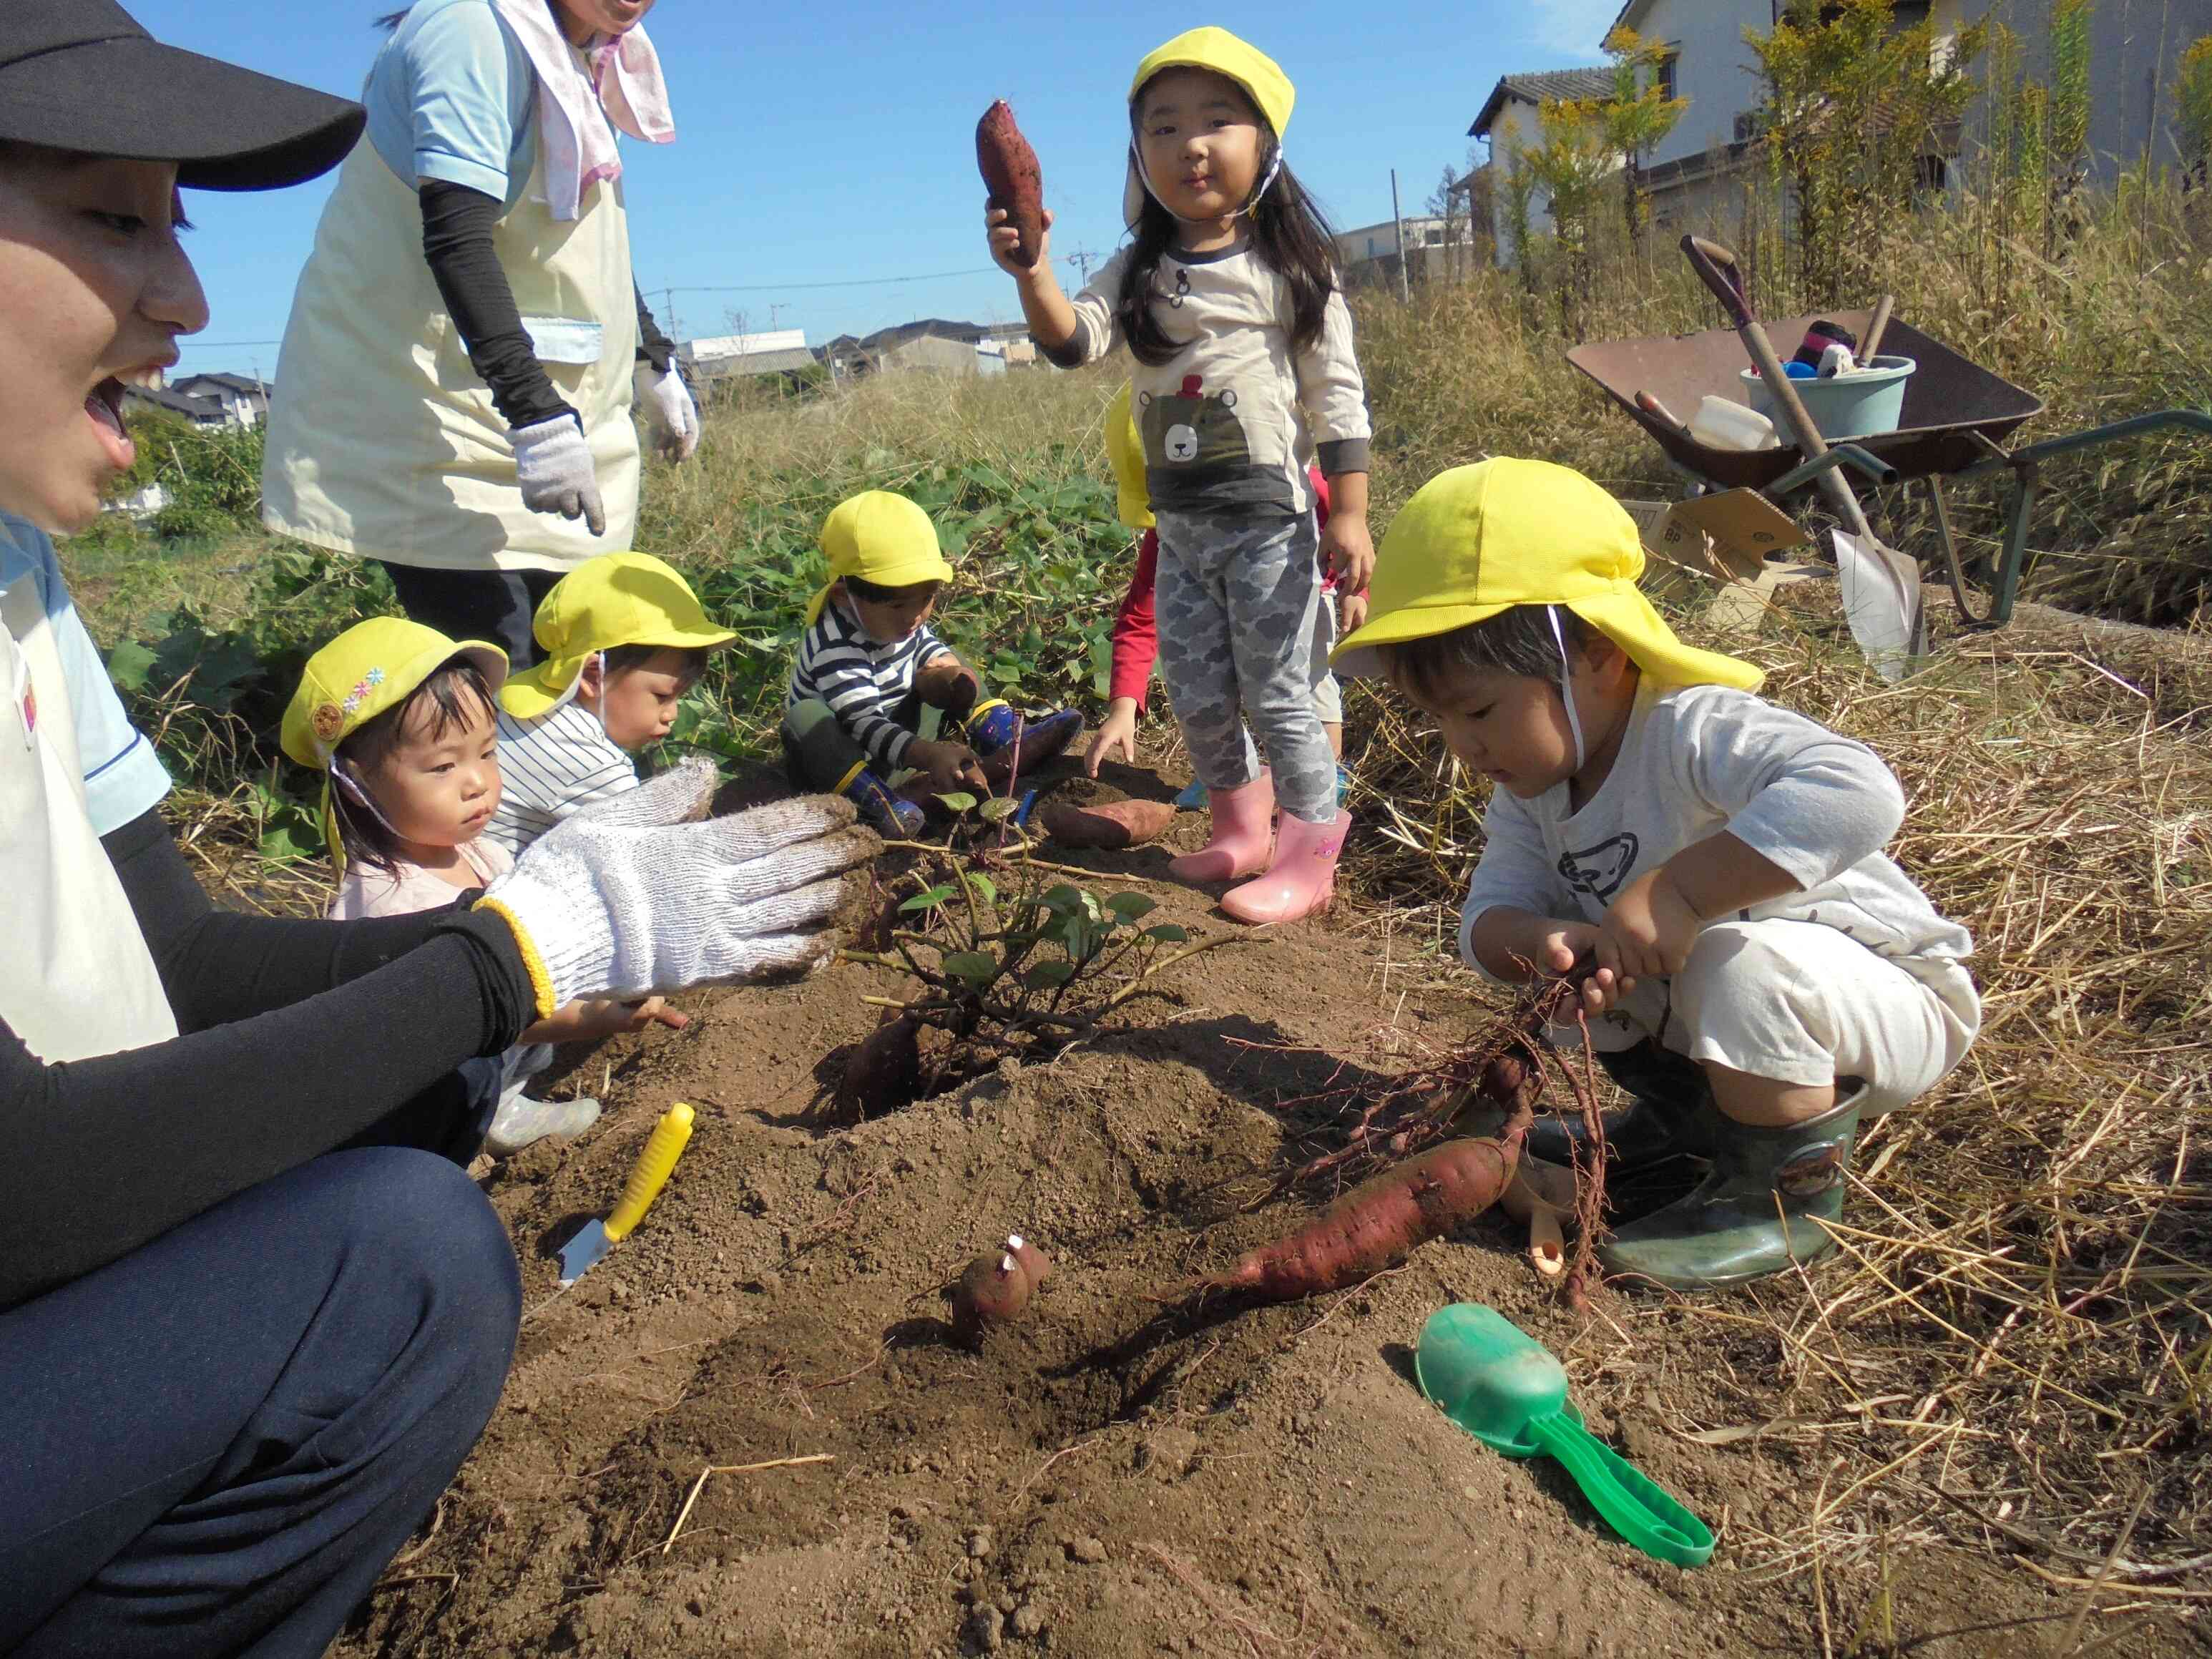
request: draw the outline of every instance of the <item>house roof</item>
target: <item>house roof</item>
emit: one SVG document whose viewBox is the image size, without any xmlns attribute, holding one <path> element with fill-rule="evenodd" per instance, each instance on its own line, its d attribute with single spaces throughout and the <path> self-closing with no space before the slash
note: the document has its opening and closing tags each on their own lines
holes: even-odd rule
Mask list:
<svg viewBox="0 0 2212 1659">
<path fill-rule="evenodd" d="M 154 388 L 127 385 L 125 390 L 125 404 L 144 404 L 169 415 L 178 416 L 198 424 L 216 423 L 228 421 L 228 413 L 225 407 L 212 398 L 198 398 L 166 388 Z"/>
<path fill-rule="evenodd" d="M 202 382 L 212 383 L 230 391 L 244 394 L 266 394 L 267 382 L 255 378 L 220 372 L 207 372 L 174 377 L 173 384 L 178 386 L 189 386 Z"/>
<path fill-rule="evenodd" d="M 1614 85 L 1612 70 L 1602 67 L 1587 67 L 1559 70 L 1512 74 L 1500 78 L 1468 133 L 1472 137 L 1485 137 L 1509 97 L 1537 105 L 1554 100 L 1582 100 L 1610 97 Z"/>
</svg>

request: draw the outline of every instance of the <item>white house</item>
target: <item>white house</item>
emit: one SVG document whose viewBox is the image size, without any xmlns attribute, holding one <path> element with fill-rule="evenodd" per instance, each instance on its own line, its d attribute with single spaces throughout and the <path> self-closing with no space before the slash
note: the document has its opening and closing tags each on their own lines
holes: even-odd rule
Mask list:
<svg viewBox="0 0 2212 1659">
<path fill-rule="evenodd" d="M 696 384 L 705 384 L 729 378 L 785 372 L 810 367 L 816 361 L 805 341 L 805 331 L 798 329 L 701 338 L 684 343 L 678 349 L 678 357 Z"/>
<path fill-rule="evenodd" d="M 1417 283 L 1441 274 L 1449 232 L 1453 240 L 1463 246 L 1474 239 L 1463 221 L 1449 225 L 1441 216 L 1417 215 L 1338 232 L 1334 238 L 1339 264 L 1347 287 L 1372 283 L 1395 283 L 1399 279 L 1401 251 L 1411 256 L 1411 276 Z M 1404 234 L 1403 251 L 1399 240 L 1401 223 Z"/>
<path fill-rule="evenodd" d="M 1468 132 L 1470 137 L 1487 142 L 1488 160 L 1455 187 L 1474 201 L 1476 174 L 1488 175 L 1492 219 L 1491 235 L 1500 263 L 1511 264 L 1517 255 L 1506 203 L 1505 177 L 1516 167 L 1519 153 L 1541 143 L 1540 108 L 1545 102 L 1609 98 L 1614 86 L 1611 70 L 1601 66 L 1510 75 L 1499 79 Z M 1528 219 L 1530 231 L 1540 233 L 1550 227 L 1548 204 L 1540 191 L 1530 198 Z"/>
<path fill-rule="evenodd" d="M 168 382 L 167 390 L 183 396 L 215 404 L 225 411 L 229 423 L 250 428 L 266 416 L 270 401 L 270 384 L 258 378 L 222 373 L 201 373 L 174 378 Z"/>
</svg>

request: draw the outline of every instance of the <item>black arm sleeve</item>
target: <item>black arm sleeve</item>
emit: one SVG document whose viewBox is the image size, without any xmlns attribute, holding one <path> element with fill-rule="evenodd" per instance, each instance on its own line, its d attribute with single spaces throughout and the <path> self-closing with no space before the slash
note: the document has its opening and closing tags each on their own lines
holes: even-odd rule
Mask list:
<svg viewBox="0 0 2212 1659">
<path fill-rule="evenodd" d="M 334 989 L 309 976 L 290 986 L 289 1005 L 147 1048 L 76 1062 L 46 1064 L 0 1019 L 0 1118 L 8 1124 L 9 1155 L 0 1161 L 0 1309 L 94 1270 L 227 1198 L 354 1138 L 472 1055 L 500 1053 L 536 1015 L 529 978 L 510 930 L 494 914 L 439 911 L 404 959 L 370 965 L 398 937 L 360 949 L 341 939 L 304 951 L 294 925 L 243 916 L 215 934 L 188 922 L 170 945 L 210 978 L 236 974 L 270 1002 L 282 999 L 281 963 L 293 951 L 330 979 L 359 973 Z M 305 924 L 332 935 L 377 924 Z"/>
<path fill-rule="evenodd" d="M 420 187 L 423 252 L 441 297 L 468 349 L 471 362 L 491 391 L 495 408 L 510 427 L 521 427 L 574 412 L 553 386 L 535 354 L 492 240 L 502 205 L 490 195 L 447 181 L 434 180 Z"/>
<path fill-rule="evenodd" d="M 666 373 L 673 360 L 675 346 L 659 328 L 640 289 L 636 289 L 634 279 L 639 340 L 637 360 L 641 362 L 649 362 L 657 372 Z"/>
<path fill-rule="evenodd" d="M 351 981 L 422 945 L 460 905 L 395 917 L 337 922 L 247 915 L 216 908 L 196 879 L 157 808 L 101 839 L 154 959 L 180 1030 L 188 1033 L 246 1019 Z"/>
</svg>

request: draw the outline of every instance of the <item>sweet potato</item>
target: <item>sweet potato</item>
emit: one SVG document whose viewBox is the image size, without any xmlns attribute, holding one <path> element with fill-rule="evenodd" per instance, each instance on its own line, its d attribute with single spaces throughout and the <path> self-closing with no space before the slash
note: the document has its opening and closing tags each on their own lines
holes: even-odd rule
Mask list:
<svg viewBox="0 0 2212 1659">
<path fill-rule="evenodd" d="M 1491 1207 L 1502 1196 L 1519 1164 L 1520 1144 L 1517 1133 L 1504 1139 L 1464 1138 L 1445 1142 L 1362 1183 L 1299 1231 L 1245 1255 L 1231 1270 L 1200 1281 L 1197 1290 L 1246 1291 L 1268 1301 L 1291 1300 L 1354 1285 L 1401 1261 L 1422 1243 L 1449 1232 Z"/>
<path fill-rule="evenodd" d="M 1051 1270 L 1048 1257 L 1018 1235 L 1010 1235 L 1002 1249 L 981 1254 L 972 1261 L 954 1287 L 952 1307 L 954 1332 L 963 1340 L 975 1345 L 987 1328 L 1018 1316 Z"/>
<path fill-rule="evenodd" d="M 1021 264 L 1033 267 L 1036 264 L 1043 237 L 1043 210 L 1041 171 L 1035 152 L 1018 127 L 1009 104 L 1001 99 L 992 104 L 977 125 L 976 147 L 979 168 L 989 194 L 990 206 L 1006 210 L 1009 222 L 1018 233 L 1017 255 Z"/>
<path fill-rule="evenodd" d="M 1084 805 L 1059 801 L 1048 802 L 1038 809 L 1037 817 L 1050 838 L 1073 848 L 1120 849 L 1145 845 L 1160 837 L 1172 823 L 1177 813 L 1172 803 L 1139 799 Z"/>
</svg>

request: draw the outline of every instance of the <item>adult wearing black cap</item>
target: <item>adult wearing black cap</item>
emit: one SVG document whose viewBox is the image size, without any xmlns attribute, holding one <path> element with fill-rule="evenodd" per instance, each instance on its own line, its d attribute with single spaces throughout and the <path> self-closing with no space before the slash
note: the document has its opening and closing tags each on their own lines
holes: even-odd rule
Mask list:
<svg viewBox="0 0 2212 1659">
<path fill-rule="evenodd" d="M 618 137 L 668 143 L 676 131 L 657 54 L 643 25 L 654 0 L 418 0 L 383 20 L 392 29 L 366 80 L 367 131 L 342 168 L 295 295 L 277 370 L 264 468 L 264 517 L 270 528 L 321 547 L 384 562 L 410 617 L 453 635 L 500 643 L 518 671 L 538 659 L 531 626 L 538 603 L 567 569 L 599 553 L 631 548 L 641 480 L 635 407 L 672 459 L 689 457 L 701 430 L 694 402 L 634 282 Z"/>
<path fill-rule="evenodd" d="M 67 593 L 47 532 L 82 527 L 131 455 L 118 414 L 123 386 L 151 378 L 206 319 L 204 297 L 176 238 L 178 187 L 279 187 L 332 166 L 361 130 L 355 106 L 153 43 L 112 0 L 5 0 L 0 15 L 0 1107 L 9 1136 L 0 1192 L 0 1651 L 35 1656 L 318 1655 L 443 1487 L 495 1403 L 517 1328 L 519 1279 L 506 1233 L 462 1170 L 424 1146 L 467 1152 L 461 1062 L 503 1050 L 531 1019 L 577 994 L 633 995 L 817 962 L 847 872 L 872 846 L 836 801 L 689 823 L 710 779 L 681 769 L 547 836 L 478 901 L 394 920 L 329 924 L 227 915 L 210 907 L 158 815 L 167 775 L 125 716 Z"/>
</svg>

